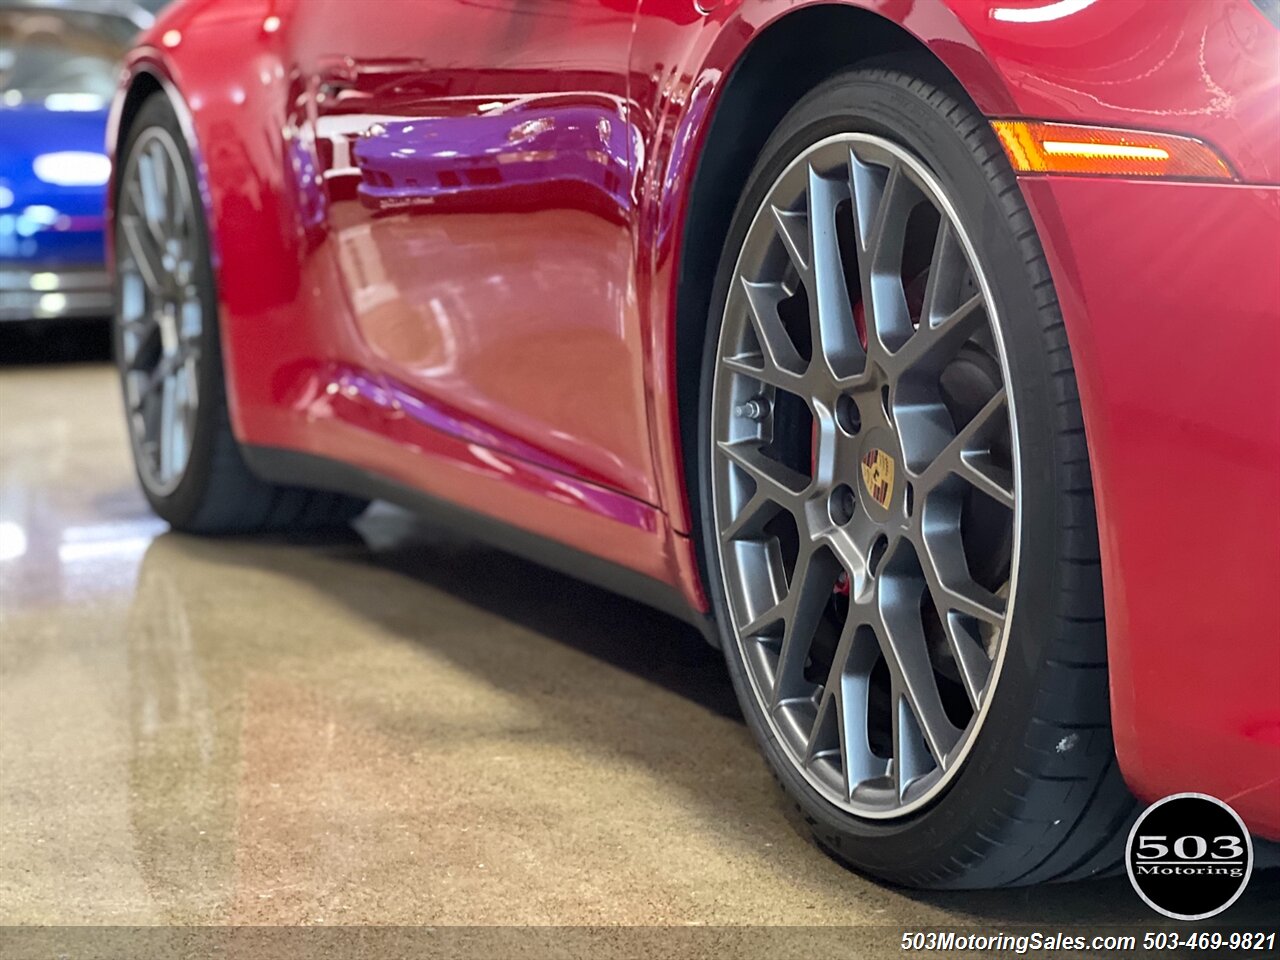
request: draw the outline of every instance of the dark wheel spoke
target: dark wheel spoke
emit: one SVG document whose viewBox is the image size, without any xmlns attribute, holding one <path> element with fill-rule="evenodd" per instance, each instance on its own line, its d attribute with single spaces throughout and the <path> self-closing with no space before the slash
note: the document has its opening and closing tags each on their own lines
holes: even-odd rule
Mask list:
<svg viewBox="0 0 1280 960">
<path fill-rule="evenodd" d="M 784 625 L 788 614 L 789 606 L 788 601 L 784 596 L 783 600 L 770 604 L 765 610 L 741 627 L 742 635 L 750 637 L 758 637 Z"/>
<path fill-rule="evenodd" d="M 778 234 L 794 267 L 803 280 L 808 281 L 811 274 L 811 248 L 809 218 L 809 212 L 788 211 L 771 205 L 771 211 L 776 223 Z"/>
<path fill-rule="evenodd" d="M 138 217 L 131 215 L 124 215 L 121 221 L 122 231 L 130 257 L 135 264 L 147 287 L 154 295 L 163 296 L 168 288 L 166 272 L 162 263 L 162 257 L 147 223 Z"/>
<path fill-rule="evenodd" d="M 137 183 L 142 201 L 139 211 L 143 216 L 156 246 L 162 247 L 166 238 L 165 227 L 168 221 L 167 174 L 162 163 L 158 165 L 149 148 L 137 161 L 139 178 Z"/>
<path fill-rule="evenodd" d="M 817 759 L 826 756 L 835 756 L 842 759 L 844 739 L 842 714 L 843 710 L 841 691 L 838 680 L 834 686 L 825 686 L 821 692 L 813 723 L 805 743 L 801 759 L 802 765 L 809 766 Z M 845 794 L 849 792 L 848 778 L 845 777 Z"/>
<path fill-rule="evenodd" d="M 991 455 L 990 450 L 962 451 L 960 458 L 962 467 L 956 473 L 1003 506 L 1012 508 L 1015 500 L 1013 475 L 1011 470 L 997 462 Z"/>
<path fill-rule="evenodd" d="M 851 151 L 850 162 L 859 248 L 859 271 L 862 301 L 868 334 L 868 352 L 880 359 L 896 350 L 911 335 L 912 327 L 900 270 L 906 220 L 910 208 L 917 200 L 917 192 L 897 161 L 884 168 L 867 163 Z"/>
<path fill-rule="evenodd" d="M 923 322 L 902 348 L 893 355 L 891 363 L 895 372 L 918 371 L 936 376 L 961 347 L 986 325 L 985 304 L 982 294 L 975 294 L 954 310 L 931 323 Z"/>
<path fill-rule="evenodd" d="M 874 540 L 876 529 L 874 523 L 867 518 L 864 512 L 858 512 L 850 522 L 842 528 L 831 532 L 827 538 L 827 544 L 842 565 L 850 580 L 852 595 L 860 595 L 868 573 L 868 551 L 870 543 Z"/>
<path fill-rule="evenodd" d="M 162 358 L 160 362 L 151 370 L 145 383 L 144 394 L 150 394 L 163 388 L 167 382 L 171 380 L 182 364 L 182 358 L 176 355 L 169 355 Z"/>
<path fill-rule="evenodd" d="M 179 325 L 178 334 L 180 342 L 188 349 L 197 349 L 203 326 L 202 308 L 198 296 L 194 291 L 183 293 L 185 298 L 181 305 L 178 321 Z"/>
<path fill-rule="evenodd" d="M 895 791 L 899 799 L 905 799 L 908 788 L 916 781 L 927 774 L 937 766 L 919 722 L 910 697 L 902 691 L 895 689 L 892 699 L 892 718 Z"/>
<path fill-rule="evenodd" d="M 178 386 L 172 376 L 167 376 L 158 384 L 161 394 L 160 421 L 160 473 L 162 478 L 168 479 L 172 477 L 177 469 L 176 458 L 178 451 L 176 447 L 176 437 L 178 416 L 176 391 Z"/>
<path fill-rule="evenodd" d="M 953 524 L 948 523 L 948 529 L 936 534 L 925 533 L 917 554 L 929 590 L 939 613 L 955 612 L 995 626 L 1003 626 L 1008 604 L 996 594 L 975 582 L 969 572 L 960 535 Z"/>
<path fill-rule="evenodd" d="M 880 248 L 884 225 L 883 214 L 888 212 L 884 201 L 891 195 L 900 177 L 900 168 L 896 162 L 884 165 L 866 162 L 858 153 L 857 148 L 850 148 L 850 178 L 858 243 L 860 252 L 869 255 L 869 262 L 874 261 L 877 252 Z"/>
<path fill-rule="evenodd" d="M 955 585 L 939 582 L 930 586 L 934 599 L 938 606 L 996 626 L 1002 625 L 1005 618 L 1005 603 L 995 594 L 969 580 L 965 584 Z"/>
<path fill-rule="evenodd" d="M 813 787 L 841 809 L 873 819 L 901 816 L 937 796 L 966 758 L 991 701 L 1007 639 L 1018 536 L 1017 444 L 998 320 L 972 244 L 933 174 L 904 148 L 868 134 L 842 134 L 812 145 L 783 170 L 752 219 L 726 299 L 711 400 L 712 496 L 718 555 L 734 613 L 735 633 L 753 696 L 791 761 Z"/>
<path fill-rule="evenodd" d="M 778 502 L 763 491 L 757 489 L 740 509 L 735 517 L 721 532 L 722 539 L 728 541 L 757 539 L 764 535 L 764 527 L 781 508 Z"/>
<path fill-rule="evenodd" d="M 816 552 L 810 547 L 802 550 L 796 565 L 790 590 L 785 601 L 785 624 L 772 693 L 771 709 L 787 699 L 788 691 L 794 691 L 800 680 L 806 655 L 815 636 L 834 583 L 834 570 L 821 562 Z"/>
<path fill-rule="evenodd" d="M 810 165 L 808 172 L 808 210 L 807 221 L 810 259 L 807 277 L 809 283 L 810 331 L 814 362 L 825 362 L 828 376 L 846 374 L 861 362 L 862 349 L 856 335 L 852 306 L 844 277 L 843 259 L 837 232 L 837 206 L 851 198 L 848 180 L 822 176 Z"/>
<path fill-rule="evenodd" d="M 894 163 L 888 167 L 881 185 L 872 216 L 865 232 L 865 248 L 873 269 L 882 269 L 891 262 L 891 257 L 898 251 L 889 246 L 898 236 L 895 205 L 901 202 L 901 194 L 904 187 L 904 174 L 900 164 Z M 869 195 L 875 196 L 873 189 Z"/>
<path fill-rule="evenodd" d="M 141 371 L 147 369 L 153 361 L 155 355 L 160 349 L 160 330 L 153 318 L 148 316 L 122 325 L 129 338 L 121 355 L 121 361 L 126 371 Z"/>
<path fill-rule="evenodd" d="M 184 355 L 182 371 L 186 401 L 191 411 L 195 410 L 199 402 L 198 371 L 198 364 L 199 354 L 198 350 L 190 349 Z"/>
<path fill-rule="evenodd" d="M 877 633 L 896 693 L 909 704 L 924 740 L 937 765 L 946 768 L 949 754 L 961 734 L 949 720 L 945 711 L 923 629 L 913 611 L 919 608 L 918 596 L 920 588 L 918 584 L 893 580 L 881 584 L 881 622 Z"/>
<path fill-rule="evenodd" d="M 941 618 L 949 650 L 958 668 L 961 680 L 970 704 L 975 709 L 980 706 L 992 666 L 978 631 L 977 621 L 954 611 L 949 611 Z"/>
<path fill-rule="evenodd" d="M 767 384 L 787 390 L 797 390 L 805 365 L 788 335 L 779 316 L 779 304 L 790 295 L 781 283 L 755 283 L 743 280 L 740 289 L 760 350 L 759 355 L 742 355 L 723 358 L 723 364 L 736 372 L 749 375 Z"/>
<path fill-rule="evenodd" d="M 868 728 L 870 679 L 867 675 L 845 673 L 841 675 L 838 698 L 841 746 L 841 757 L 846 777 L 846 784 L 850 796 L 860 784 L 883 777 L 887 771 L 887 762 L 875 755 L 870 746 Z"/>
<path fill-rule="evenodd" d="M 887 763 L 872 752 L 869 737 L 868 726 L 870 687 L 870 669 L 875 657 L 874 641 L 851 619 L 842 632 L 836 652 L 824 683 L 818 711 L 805 752 L 807 763 L 819 756 L 824 745 L 830 750 L 823 733 L 830 732 L 828 716 L 834 720 L 834 730 L 837 740 L 835 749 L 843 774 L 845 799 L 850 798 L 857 785 L 886 775 Z"/>
<path fill-rule="evenodd" d="M 936 455 L 920 476 L 918 486 L 925 492 L 932 491 L 953 474 L 981 490 L 1006 507 L 1014 506 L 1013 476 L 1010 470 L 996 465 L 990 455 L 990 442 L 993 432 L 1007 428 L 1007 393 L 1002 387 L 978 412 Z"/>
<path fill-rule="evenodd" d="M 175 241 L 180 227 L 185 220 L 184 213 L 175 183 L 176 173 L 162 145 L 156 142 L 150 149 L 155 167 L 162 204 L 161 208 L 162 218 L 160 222 L 161 232 L 167 242 Z"/>
<path fill-rule="evenodd" d="M 943 220 L 939 225 L 930 261 L 927 281 L 922 303 L 920 326 L 927 329 L 936 329 L 944 326 L 946 320 L 962 311 L 968 300 L 977 297 L 977 305 L 981 306 L 984 301 L 979 294 L 970 294 L 966 285 L 970 273 L 966 256 L 962 248 L 960 239 L 949 221 Z"/>
<path fill-rule="evenodd" d="M 760 440 L 745 440 L 731 443 L 720 442 L 718 446 L 721 452 L 746 473 L 755 484 L 758 492 L 778 504 L 792 504 L 808 485 L 808 478 L 764 454 Z"/>
</svg>

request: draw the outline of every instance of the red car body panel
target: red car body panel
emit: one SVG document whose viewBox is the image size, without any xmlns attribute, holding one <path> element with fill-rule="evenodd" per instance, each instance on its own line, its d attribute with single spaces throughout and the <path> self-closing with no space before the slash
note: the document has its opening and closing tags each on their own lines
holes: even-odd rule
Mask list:
<svg viewBox="0 0 1280 960">
<path fill-rule="evenodd" d="M 1024 183 L 1053 272 L 1072 343 L 1088 345 L 1073 350 L 1088 429 L 1103 557 L 1114 733 L 1125 776 L 1147 798 L 1192 790 L 1235 802 L 1253 828 L 1275 836 L 1280 827 L 1280 439 L 1280 187 L 1163 183 L 1061 177 Z"/>
<path fill-rule="evenodd" d="M 717 105 L 737 66 L 771 29 L 817 3 L 755 0 L 580 0 L 354 4 L 342 0 L 190 0 L 167 10 L 130 58 L 113 115 L 113 149 L 134 83 L 160 82 L 184 109 L 213 234 L 233 426 L 242 443 L 329 457 L 581 551 L 669 587 L 687 612 L 705 611 L 681 450 L 676 349 L 678 272 L 686 245 L 722 241 L 684 234 L 692 187 Z M 1194 788 L 1229 799 L 1256 832 L 1280 839 L 1280 487 L 1280 189 L 1280 48 L 1280 32 L 1249 3 L 868 0 L 848 4 L 851 31 L 887 20 L 945 65 L 985 114 L 1144 128 L 1193 136 L 1219 149 L 1239 182 L 1215 185 L 1075 177 L 1024 177 L 1020 181 L 1043 240 L 1073 346 L 1093 466 L 1102 541 L 1115 737 L 1122 770 L 1143 799 Z"/>
</svg>

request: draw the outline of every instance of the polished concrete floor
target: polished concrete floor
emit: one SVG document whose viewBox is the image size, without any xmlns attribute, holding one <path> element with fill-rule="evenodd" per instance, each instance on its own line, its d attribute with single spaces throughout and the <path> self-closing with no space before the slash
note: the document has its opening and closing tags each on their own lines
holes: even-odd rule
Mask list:
<svg viewBox="0 0 1280 960">
<path fill-rule="evenodd" d="M 148 510 L 132 477 L 113 374 L 100 362 L 0 368 L 0 924 L 658 924 L 921 925 L 1155 921 L 1122 878 L 1027 890 L 949 895 L 903 892 L 848 872 L 815 849 L 791 818 L 743 725 L 716 654 L 674 620 L 385 508 L 375 508 L 351 533 L 310 540 L 198 539 L 171 533 Z M 1260 874 L 1231 920 L 1270 918 L 1280 884 Z"/>
</svg>

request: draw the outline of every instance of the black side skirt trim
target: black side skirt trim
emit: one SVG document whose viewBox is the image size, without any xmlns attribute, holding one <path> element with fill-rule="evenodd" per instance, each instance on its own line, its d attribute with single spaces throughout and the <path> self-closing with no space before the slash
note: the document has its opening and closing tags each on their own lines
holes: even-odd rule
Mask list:
<svg viewBox="0 0 1280 960">
<path fill-rule="evenodd" d="M 367 500 L 381 499 L 437 521 L 461 533 L 663 611 L 698 628 L 707 641 L 718 647 L 718 636 L 711 618 L 691 607 L 680 592 L 665 583 L 545 537 L 518 528 L 409 487 L 377 473 L 319 455 L 275 447 L 241 445 L 241 451 L 251 472 L 270 483 L 339 492 Z"/>
</svg>

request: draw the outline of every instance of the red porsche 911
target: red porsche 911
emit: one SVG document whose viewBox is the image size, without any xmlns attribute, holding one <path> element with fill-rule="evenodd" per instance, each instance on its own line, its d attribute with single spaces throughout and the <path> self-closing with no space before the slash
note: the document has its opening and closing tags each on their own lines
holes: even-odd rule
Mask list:
<svg viewBox="0 0 1280 960">
<path fill-rule="evenodd" d="M 166 10 L 127 59 L 109 130 L 117 353 L 137 474 L 153 509 L 176 529 L 217 535 L 348 522 L 375 497 L 447 517 L 498 543 L 681 616 L 722 648 L 750 730 L 819 843 L 850 865 L 895 882 L 926 887 L 983 887 L 1079 878 L 1115 867 L 1139 802 L 1193 790 L 1226 800 L 1260 838 L 1280 837 L 1280 2 L 1261 0 L 184 0 Z"/>
</svg>

